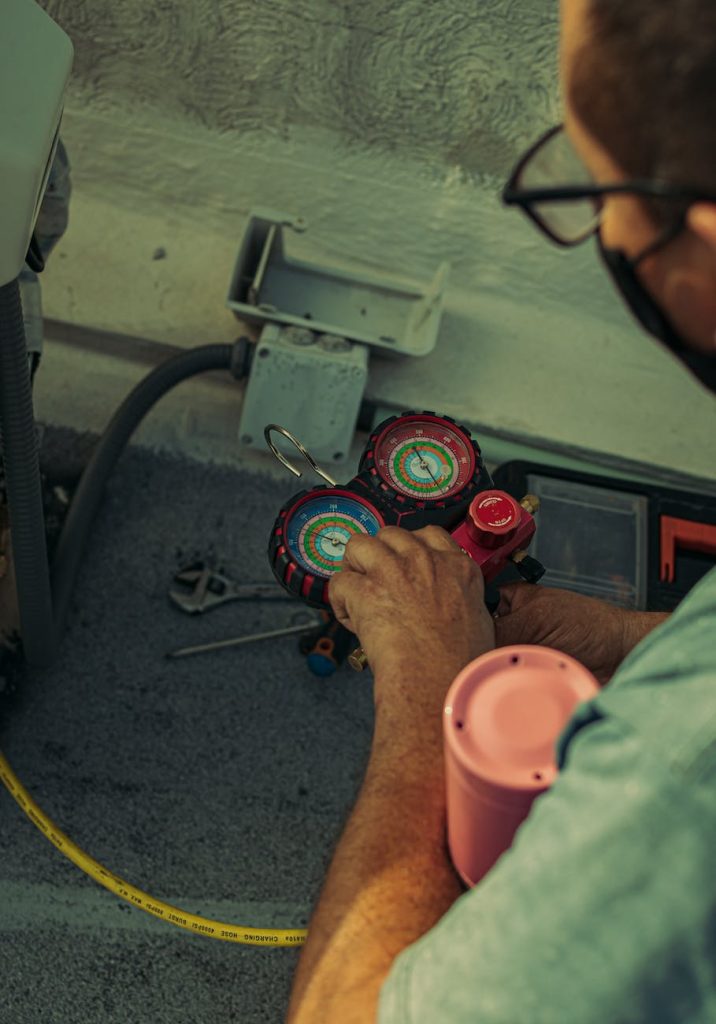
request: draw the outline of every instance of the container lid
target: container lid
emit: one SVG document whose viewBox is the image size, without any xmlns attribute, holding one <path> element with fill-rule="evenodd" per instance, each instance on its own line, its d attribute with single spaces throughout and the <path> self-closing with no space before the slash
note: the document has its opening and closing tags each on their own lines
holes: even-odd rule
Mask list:
<svg viewBox="0 0 716 1024">
<path fill-rule="evenodd" d="M 533 646 L 512 646 L 491 652 L 472 662 L 458 676 L 449 691 L 444 710 L 445 736 L 449 751 L 470 775 L 490 788 L 505 789 L 532 794 L 548 787 L 557 775 L 555 744 L 578 704 L 594 697 L 600 690 L 592 674 L 573 658 L 548 648 Z"/>
<path fill-rule="evenodd" d="M 625 608 L 642 609 L 647 607 L 649 572 L 648 532 L 650 498 L 645 494 L 635 494 L 587 484 L 530 473 L 525 488 L 540 498 L 540 526 L 532 542 L 531 554 L 548 568 L 541 585 L 564 588 L 612 602 Z"/>
</svg>

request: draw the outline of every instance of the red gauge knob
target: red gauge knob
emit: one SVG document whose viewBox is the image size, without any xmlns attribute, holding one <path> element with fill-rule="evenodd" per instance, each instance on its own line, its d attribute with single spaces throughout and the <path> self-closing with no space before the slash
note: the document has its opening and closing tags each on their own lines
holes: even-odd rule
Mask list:
<svg viewBox="0 0 716 1024">
<path fill-rule="evenodd" d="M 496 548 L 508 542 L 515 533 L 520 523 L 522 511 L 517 501 L 504 491 L 496 490 L 488 490 L 477 495 L 471 503 L 466 523 L 468 533 L 476 543 L 486 548 Z"/>
</svg>

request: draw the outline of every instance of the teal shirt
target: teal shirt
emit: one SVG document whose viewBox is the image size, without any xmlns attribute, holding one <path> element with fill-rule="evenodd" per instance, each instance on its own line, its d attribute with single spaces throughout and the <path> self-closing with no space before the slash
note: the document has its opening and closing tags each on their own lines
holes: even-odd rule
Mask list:
<svg viewBox="0 0 716 1024">
<path fill-rule="evenodd" d="M 460 898 L 432 931 L 398 957 L 381 993 L 378 1024 L 668 1024 L 714 1024 L 716 1020 L 716 569 L 695 588 L 673 616 L 634 650 L 607 688 L 578 711 L 559 743 L 560 774 L 551 791 L 538 800 L 511 848 L 480 885 Z"/>
</svg>

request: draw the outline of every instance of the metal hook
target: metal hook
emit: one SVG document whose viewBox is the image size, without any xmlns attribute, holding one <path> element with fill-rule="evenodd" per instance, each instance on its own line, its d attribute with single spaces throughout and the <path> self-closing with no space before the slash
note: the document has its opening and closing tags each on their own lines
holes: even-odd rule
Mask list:
<svg viewBox="0 0 716 1024">
<path fill-rule="evenodd" d="M 271 434 L 274 430 L 279 433 L 293 444 L 304 457 L 316 474 L 333 487 L 337 486 L 337 482 L 318 466 L 316 462 L 301 442 L 286 429 L 276 424 L 268 424 L 263 432 L 267 444 L 276 459 L 298 478 L 302 477 L 302 472 L 295 468 L 276 446 L 271 438 Z"/>
</svg>

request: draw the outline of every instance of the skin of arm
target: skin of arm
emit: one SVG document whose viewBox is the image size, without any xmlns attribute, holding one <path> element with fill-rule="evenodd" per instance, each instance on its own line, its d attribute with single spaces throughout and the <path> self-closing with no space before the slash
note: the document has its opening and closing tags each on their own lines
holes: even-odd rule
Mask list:
<svg viewBox="0 0 716 1024">
<path fill-rule="evenodd" d="M 463 891 L 447 851 L 442 725 L 442 712 L 446 691 L 462 667 L 494 646 L 494 624 L 484 605 L 484 585 L 480 571 L 441 529 L 430 528 L 412 533 L 388 527 L 375 538 L 356 537 L 348 545 L 343 571 L 331 583 L 331 600 L 338 619 L 359 636 L 374 673 L 375 726 L 371 753 L 360 795 L 334 855 L 295 976 L 287 1021 L 291 1024 L 372 1024 L 376 1019 L 380 989 L 396 956 L 433 927 Z"/>
<path fill-rule="evenodd" d="M 447 689 L 463 666 L 495 645 L 494 623 L 485 610 L 482 574 L 442 531 L 433 528 L 412 534 L 393 529 L 383 530 L 376 539 L 358 538 L 347 546 L 345 569 L 331 584 L 332 599 L 338 619 L 360 637 L 374 671 L 375 727 L 371 753 L 360 795 L 336 850 L 312 923 L 293 984 L 287 1024 L 374 1024 L 381 988 L 397 955 L 431 929 L 463 891 L 450 861 L 445 836 L 446 813 L 442 740 L 442 708 Z M 496 637 L 498 643 L 544 643 L 574 655 L 605 683 L 621 661 L 646 634 L 669 616 L 626 612 L 604 602 L 548 588 L 519 584 L 503 588 Z"/>
<path fill-rule="evenodd" d="M 441 725 L 428 729 L 413 722 L 409 736 L 404 725 L 378 713 L 370 758 L 360 795 L 337 848 L 317 909 L 310 924 L 308 940 L 295 978 L 288 1019 L 291 1024 L 320 1024 L 339 1021 L 343 1024 L 371 1024 L 376 1020 L 379 992 L 396 956 L 433 927 L 463 891 L 448 856 L 445 833 L 445 801 Z"/>
<path fill-rule="evenodd" d="M 517 644 L 535 644 L 550 647 L 570 655 L 586 666 L 603 686 L 607 684 L 625 658 L 650 632 L 668 619 L 668 613 L 628 611 L 604 601 L 560 589 L 525 583 L 516 583 L 501 587 L 501 598 L 496 625 L 496 641 L 498 646 Z"/>
<path fill-rule="evenodd" d="M 671 613 L 661 612 L 623 612 L 623 621 L 622 655 L 620 661 L 624 660 L 639 643 L 650 633 L 669 619 Z"/>
</svg>

